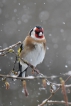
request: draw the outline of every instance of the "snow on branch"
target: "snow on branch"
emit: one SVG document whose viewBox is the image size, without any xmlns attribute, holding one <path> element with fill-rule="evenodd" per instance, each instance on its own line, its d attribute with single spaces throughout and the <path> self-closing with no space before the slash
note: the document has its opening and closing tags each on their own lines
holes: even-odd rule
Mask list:
<svg viewBox="0 0 71 106">
<path fill-rule="evenodd" d="M 45 79 L 49 77 L 46 76 L 32 76 L 22 77 L 24 78 L 20 77 L 17 77 L 13 75 L 14 76 L 8 75 L 6 75 L 0 74 L 0 77 L 4 78 L 2 77 L 14 79 L 24 80 L 28 80 L 41 79 Z M 57 86 L 61 86 L 61 84 L 57 84 L 49 81 L 49 83 L 50 83 Z M 71 84 L 67 85 L 64 86 L 67 88 L 71 87 Z M 48 84 L 47 83 L 47 85 L 48 85 Z"/>
<path fill-rule="evenodd" d="M 10 46 L 6 48 L 2 49 L 0 49 L 0 52 L 3 52 L 13 48 L 14 47 L 15 47 L 20 44 L 21 44 L 21 41 L 17 42 L 17 43 Z"/>
</svg>

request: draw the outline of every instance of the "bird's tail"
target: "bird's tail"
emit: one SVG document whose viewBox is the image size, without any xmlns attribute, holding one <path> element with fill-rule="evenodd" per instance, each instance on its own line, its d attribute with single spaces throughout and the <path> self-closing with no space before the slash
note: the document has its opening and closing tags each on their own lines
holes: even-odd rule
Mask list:
<svg viewBox="0 0 71 106">
<path fill-rule="evenodd" d="M 26 77 L 27 75 L 27 69 L 28 67 L 24 65 L 22 66 L 19 61 L 19 73 L 18 77 Z"/>
</svg>

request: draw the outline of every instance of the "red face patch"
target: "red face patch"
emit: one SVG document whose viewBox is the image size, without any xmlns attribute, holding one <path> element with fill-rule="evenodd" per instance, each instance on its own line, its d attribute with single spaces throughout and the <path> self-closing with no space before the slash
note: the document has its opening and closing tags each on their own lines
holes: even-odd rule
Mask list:
<svg viewBox="0 0 71 106">
<path fill-rule="evenodd" d="M 39 36 L 36 34 L 35 33 L 36 38 L 44 38 L 44 35 L 40 36 Z"/>
<path fill-rule="evenodd" d="M 37 27 L 35 31 L 38 32 L 43 32 L 43 28 L 39 29 Z"/>
<path fill-rule="evenodd" d="M 36 38 L 43 38 L 44 36 L 43 32 L 43 28 L 40 29 L 36 28 L 35 30 L 35 34 Z M 42 36 L 39 36 L 39 33 L 42 32 Z"/>
</svg>

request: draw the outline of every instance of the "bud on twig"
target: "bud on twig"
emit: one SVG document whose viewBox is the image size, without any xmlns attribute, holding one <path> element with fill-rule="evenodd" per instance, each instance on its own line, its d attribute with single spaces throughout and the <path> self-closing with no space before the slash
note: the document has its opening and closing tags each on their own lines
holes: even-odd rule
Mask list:
<svg viewBox="0 0 71 106">
<path fill-rule="evenodd" d="M 42 79 L 42 83 L 44 88 L 46 88 L 47 84 L 46 79 Z"/>
<path fill-rule="evenodd" d="M 60 81 L 62 85 L 61 86 L 62 92 L 64 97 L 65 103 L 66 101 L 66 106 L 68 106 L 68 98 L 66 93 L 65 82 L 61 77 L 60 80 Z"/>
<path fill-rule="evenodd" d="M 12 49 L 7 50 L 10 52 L 8 53 L 13 53 L 15 51 Z"/>
<path fill-rule="evenodd" d="M 9 89 L 10 85 L 6 80 L 5 84 L 7 91 Z"/>
<path fill-rule="evenodd" d="M 28 96 L 29 95 L 28 92 L 26 85 L 26 81 L 24 79 L 23 81 L 23 85 L 25 96 Z"/>
</svg>

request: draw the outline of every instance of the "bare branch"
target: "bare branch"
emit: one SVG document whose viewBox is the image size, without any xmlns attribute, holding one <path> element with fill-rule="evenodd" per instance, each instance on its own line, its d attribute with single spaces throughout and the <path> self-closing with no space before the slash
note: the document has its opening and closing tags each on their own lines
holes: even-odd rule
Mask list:
<svg viewBox="0 0 71 106">
<path fill-rule="evenodd" d="M 17 45 L 21 44 L 21 41 L 17 42 L 17 43 L 10 46 L 6 48 L 2 49 L 0 49 L 0 52 L 3 52 L 8 50 L 12 48 L 17 46 Z"/>
<path fill-rule="evenodd" d="M 56 104 L 65 104 L 65 101 L 56 101 L 48 100 L 47 103 L 53 104 L 51 103 Z M 71 105 L 71 102 L 68 102 L 68 105 Z"/>
<path fill-rule="evenodd" d="M 37 106 L 44 106 L 48 101 L 49 100 L 51 99 L 53 95 L 61 88 L 61 84 L 54 93 L 54 94 L 51 94 L 50 96 L 39 105 Z M 70 76 L 65 80 L 65 84 L 71 77 L 71 76 Z"/>
<path fill-rule="evenodd" d="M 22 77 L 24 78 L 20 77 L 16 77 L 14 74 L 13 76 L 9 75 L 4 75 L 0 74 L 0 77 L 3 77 L 15 79 L 26 80 L 30 80 L 37 79 L 41 78 L 40 79 L 46 78 L 46 76 L 41 77 L 39 76 L 36 77 L 32 76 Z"/>
<path fill-rule="evenodd" d="M 20 77 L 16 77 L 15 75 L 11 76 L 12 75 L 6 75 L 0 74 L 0 77 L 10 78 L 15 79 L 24 80 L 28 80 L 41 79 L 47 78 L 49 77 L 45 76 L 40 77 L 42 76 L 35 76 L 37 77 L 33 76 L 22 77 L 24 78 Z M 67 85 L 64 86 L 68 88 L 69 87 L 71 87 L 71 84 Z M 61 84 L 59 84 L 51 83 L 59 86 L 61 86 Z"/>
<path fill-rule="evenodd" d="M 52 98 L 53 94 L 52 94 L 47 98 L 49 99 L 45 99 L 40 105 L 37 106 L 44 106 L 48 101 L 49 100 Z M 60 88 L 59 86 L 56 91 L 55 90 L 54 95 Z"/>
</svg>

